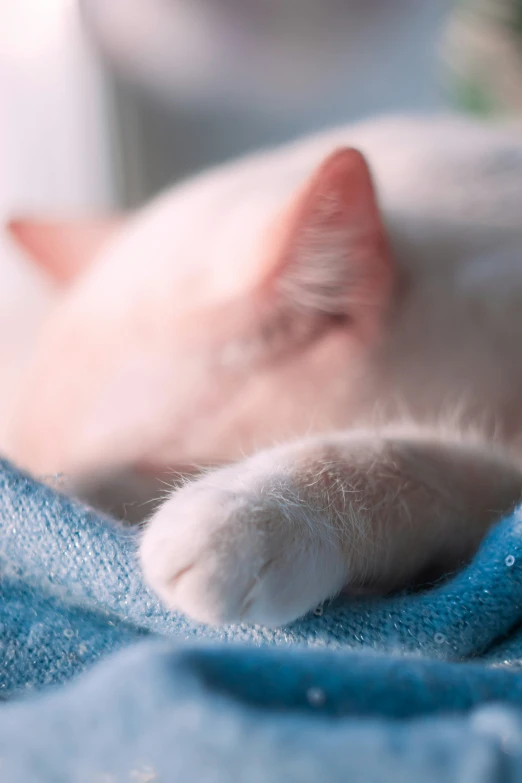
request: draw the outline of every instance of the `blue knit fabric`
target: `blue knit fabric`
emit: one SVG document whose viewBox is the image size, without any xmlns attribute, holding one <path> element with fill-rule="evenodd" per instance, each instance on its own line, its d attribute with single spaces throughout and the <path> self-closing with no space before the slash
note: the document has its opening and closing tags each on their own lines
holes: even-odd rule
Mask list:
<svg viewBox="0 0 522 783">
<path fill-rule="evenodd" d="M 212 630 L 164 610 L 142 582 L 136 560 L 136 536 L 0 462 L 0 695 L 8 699 L 0 705 L 0 780 L 47 783 L 83 781 L 275 781 L 500 781 L 522 780 L 522 513 L 517 510 L 493 529 L 471 564 L 450 580 L 424 592 L 378 600 L 338 601 L 297 623 L 276 631 L 238 626 Z"/>
</svg>

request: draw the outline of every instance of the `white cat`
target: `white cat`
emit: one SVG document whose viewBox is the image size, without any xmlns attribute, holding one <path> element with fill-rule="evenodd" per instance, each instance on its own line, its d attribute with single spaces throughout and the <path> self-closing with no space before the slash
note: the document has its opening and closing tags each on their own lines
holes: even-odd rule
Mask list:
<svg viewBox="0 0 522 783">
<path fill-rule="evenodd" d="M 387 118 L 329 132 L 216 169 L 171 190 L 119 226 L 63 226 L 15 221 L 12 232 L 60 278 L 71 278 L 73 259 L 79 271 L 42 335 L 38 354 L 12 417 L 11 456 L 36 473 L 62 471 L 77 477 L 117 469 L 159 475 L 167 468 L 214 467 L 170 496 L 155 512 L 143 536 L 141 554 L 145 575 L 167 604 L 208 623 L 251 622 L 275 625 L 294 619 L 343 589 L 389 591 L 419 578 L 426 570 L 455 568 L 474 551 L 488 526 L 522 495 L 522 139 L 518 133 L 451 118 Z"/>
</svg>

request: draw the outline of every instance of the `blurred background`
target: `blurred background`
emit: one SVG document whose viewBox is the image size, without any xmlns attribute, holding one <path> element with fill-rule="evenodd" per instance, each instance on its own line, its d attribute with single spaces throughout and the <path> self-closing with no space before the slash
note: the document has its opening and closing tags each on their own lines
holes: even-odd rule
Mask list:
<svg viewBox="0 0 522 783">
<path fill-rule="evenodd" d="M 450 4 L 447 0 L 136 0 L 3 0 L 1 5 L 0 90 L 2 104 L 0 138 L 2 201 L 7 209 L 37 211 L 102 209 L 111 204 L 135 205 L 166 184 L 205 165 L 318 128 L 377 112 L 409 108 L 435 108 L 441 99 L 437 69 L 437 35 Z"/>
<path fill-rule="evenodd" d="M 198 169 L 257 147 L 277 143 L 322 127 L 386 111 L 433 110 L 453 104 L 474 112 L 522 111 L 520 55 L 522 27 L 522 0 L 292 0 L 0 0 L 0 219 L 18 214 L 75 215 L 138 205 L 161 188 Z M 54 294 L 2 234 L 0 244 L 0 359 L 4 389 L 8 387 L 6 369 L 14 370 Z"/>
</svg>

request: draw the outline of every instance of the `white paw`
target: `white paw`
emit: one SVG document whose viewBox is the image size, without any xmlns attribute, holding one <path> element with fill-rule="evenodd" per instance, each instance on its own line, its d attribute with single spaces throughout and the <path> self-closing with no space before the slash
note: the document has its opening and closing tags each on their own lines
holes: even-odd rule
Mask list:
<svg viewBox="0 0 522 783">
<path fill-rule="evenodd" d="M 141 547 L 141 558 L 145 578 L 169 608 L 180 610 L 198 621 L 210 624 L 249 622 L 274 627 L 298 618 L 341 590 L 347 579 L 347 566 L 337 537 L 320 514 L 299 500 L 288 472 L 266 478 L 256 472 L 230 467 L 213 473 L 177 491 L 157 511 L 145 531 Z"/>
</svg>

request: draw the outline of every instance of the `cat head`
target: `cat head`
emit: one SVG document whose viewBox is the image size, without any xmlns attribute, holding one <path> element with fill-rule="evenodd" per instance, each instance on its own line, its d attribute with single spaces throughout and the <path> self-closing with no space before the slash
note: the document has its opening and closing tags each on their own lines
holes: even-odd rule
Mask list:
<svg viewBox="0 0 522 783">
<path fill-rule="evenodd" d="M 240 194 L 234 200 L 202 182 L 180 188 L 125 220 L 67 224 L 18 221 L 11 223 L 11 232 L 63 287 L 61 299 L 43 333 L 35 361 L 12 419 L 11 454 L 17 462 L 34 471 L 83 473 L 106 466 L 177 467 L 220 463 L 294 436 L 346 426 L 357 401 L 370 356 L 383 337 L 394 295 L 396 274 L 368 166 L 360 152 L 345 147 L 332 153 L 296 191 L 276 207 L 270 198 L 246 204 Z"/>
</svg>

